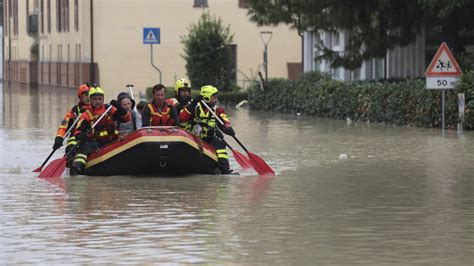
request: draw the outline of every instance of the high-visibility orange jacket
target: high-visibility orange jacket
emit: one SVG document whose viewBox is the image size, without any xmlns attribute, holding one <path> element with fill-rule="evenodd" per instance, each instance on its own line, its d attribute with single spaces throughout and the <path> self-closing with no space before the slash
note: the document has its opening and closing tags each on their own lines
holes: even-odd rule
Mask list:
<svg viewBox="0 0 474 266">
<path fill-rule="evenodd" d="M 76 138 L 81 142 L 85 140 L 95 140 L 101 143 L 106 143 L 118 139 L 118 132 L 115 121 L 126 122 L 131 119 L 131 114 L 129 111 L 121 110 L 117 110 L 117 108 L 113 107 L 111 109 L 98 123 L 86 136 L 86 134 L 91 127 L 98 119 L 107 109 L 110 105 L 103 105 L 98 108 L 89 107 L 81 116 L 78 123 L 75 133 Z"/>
<path fill-rule="evenodd" d="M 56 137 L 57 136 L 64 138 L 67 131 L 72 125 L 78 116 L 80 116 L 85 109 L 89 108 L 89 105 L 85 105 L 85 104 L 80 103 L 71 108 L 71 110 L 66 113 L 57 131 Z M 70 132 L 74 134 L 74 131 Z"/>
</svg>

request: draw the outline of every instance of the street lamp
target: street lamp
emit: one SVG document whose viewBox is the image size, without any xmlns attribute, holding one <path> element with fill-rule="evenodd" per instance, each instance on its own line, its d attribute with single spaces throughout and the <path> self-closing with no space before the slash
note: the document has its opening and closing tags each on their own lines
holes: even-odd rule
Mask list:
<svg viewBox="0 0 474 266">
<path fill-rule="evenodd" d="M 264 51 L 263 56 L 264 66 L 265 78 L 265 82 L 269 81 L 268 80 L 268 58 L 267 51 L 268 45 L 272 38 L 272 32 L 270 31 L 261 31 L 260 34 L 260 36 L 264 45 Z"/>
</svg>

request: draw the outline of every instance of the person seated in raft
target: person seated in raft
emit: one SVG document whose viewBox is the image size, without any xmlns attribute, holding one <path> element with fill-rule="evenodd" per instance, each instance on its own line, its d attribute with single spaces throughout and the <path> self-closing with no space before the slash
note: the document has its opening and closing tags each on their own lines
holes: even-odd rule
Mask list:
<svg viewBox="0 0 474 266">
<path fill-rule="evenodd" d="M 187 121 L 192 121 L 194 125 L 192 131 L 198 133 L 203 140 L 213 146 L 216 150 L 218 160 L 218 164 L 221 174 L 232 174 L 233 170 L 230 169 L 226 147 L 226 146 L 222 139 L 224 137 L 220 134 L 219 129 L 223 131 L 225 134 L 233 136 L 235 133 L 232 127 L 223 107 L 219 107 L 216 105 L 218 100 L 218 89 L 210 85 L 206 85 L 201 88 L 200 95 L 196 96 L 191 103 L 180 112 L 180 120 L 184 122 Z M 226 126 L 224 126 L 219 123 L 214 116 L 201 101 L 205 102 Z"/>
<path fill-rule="evenodd" d="M 135 106 L 138 108 L 136 108 L 138 112 L 139 116 L 140 114 L 140 118 L 141 120 L 141 116 L 143 112 L 143 110 L 147 103 L 146 101 L 141 101 Z"/>
<path fill-rule="evenodd" d="M 80 117 L 84 110 L 89 107 L 89 98 L 88 93 L 90 88 L 88 83 L 84 84 L 81 84 L 78 89 L 77 94 L 79 100 L 78 104 L 72 107 L 71 110 L 66 113 L 57 131 L 53 147 L 54 151 L 55 150 L 59 149 L 62 145 L 66 133 L 71 127 L 74 123 L 77 117 Z M 67 158 L 66 163 L 66 167 L 70 167 L 75 154 L 73 150 L 77 143 L 76 139 L 74 136 L 74 128 L 71 129 L 70 137 L 68 138 L 67 145 L 65 151 Z M 78 126 L 76 124 L 74 127 Z"/>
<path fill-rule="evenodd" d="M 104 103 L 104 91 L 99 87 L 92 87 L 89 92 L 90 106 L 81 116 L 78 122 L 75 132 L 75 136 L 79 143 L 78 151 L 70 169 L 70 175 L 72 176 L 77 175 L 82 173 L 86 165 L 87 157 L 90 153 L 115 140 L 118 138 L 118 132 L 115 121 L 120 121 L 121 123 L 125 123 L 131 119 L 131 113 L 120 106 L 117 100 L 110 101 L 111 109 L 95 126 L 92 130 L 90 130 L 92 126 L 110 106 Z"/>
<path fill-rule="evenodd" d="M 153 97 L 152 101 L 147 103 L 143 110 L 142 117 L 142 127 L 151 126 L 180 126 L 179 118 L 175 108 L 170 101 L 165 99 L 165 86 L 161 84 L 157 84 L 152 89 L 153 93 Z"/>
<path fill-rule="evenodd" d="M 135 102 L 128 93 L 124 92 L 122 92 L 118 95 L 117 99 L 121 107 L 131 113 L 131 120 L 125 123 L 121 123 L 120 121 L 117 121 L 117 127 L 119 131 L 119 134 L 123 134 L 130 133 L 141 127 L 141 120 L 136 119 L 139 116 L 138 111 L 134 110 L 135 104 Z"/>
</svg>

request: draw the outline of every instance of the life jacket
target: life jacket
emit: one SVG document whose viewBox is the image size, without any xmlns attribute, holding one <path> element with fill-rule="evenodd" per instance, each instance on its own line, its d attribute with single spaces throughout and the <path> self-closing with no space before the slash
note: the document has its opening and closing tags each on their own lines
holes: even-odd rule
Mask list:
<svg viewBox="0 0 474 266">
<path fill-rule="evenodd" d="M 216 134 L 217 121 L 215 117 L 214 117 L 210 111 L 206 112 L 204 111 L 208 109 L 203 108 L 202 104 L 198 103 L 196 110 L 195 108 L 194 124 L 193 129 L 194 130 L 198 124 L 201 128 L 200 137 L 203 138 L 210 137 L 214 137 Z M 215 108 L 211 108 L 214 110 L 215 112 Z"/>
<path fill-rule="evenodd" d="M 171 113 L 172 107 L 171 101 L 167 100 L 164 105 L 163 109 L 160 112 L 158 109 L 151 101 L 147 105 L 150 110 L 150 126 L 170 126 L 174 125 L 174 121 L 171 117 Z"/>
<path fill-rule="evenodd" d="M 118 131 L 112 118 L 113 114 L 112 112 L 108 112 L 99 122 L 92 130 L 87 137 L 90 139 L 94 139 L 100 143 L 105 143 L 113 141 L 118 138 Z M 98 109 L 94 109 L 90 108 L 85 111 L 89 118 L 89 122 L 91 126 L 95 123 L 100 116 L 105 112 L 109 105 L 104 105 Z"/>
<path fill-rule="evenodd" d="M 133 109 L 131 112 L 131 121 L 126 122 L 124 123 L 120 121 L 117 121 L 116 123 L 116 127 L 120 134 L 137 130 L 137 115 L 135 111 Z M 131 123 L 131 127 L 130 125 Z"/>
</svg>

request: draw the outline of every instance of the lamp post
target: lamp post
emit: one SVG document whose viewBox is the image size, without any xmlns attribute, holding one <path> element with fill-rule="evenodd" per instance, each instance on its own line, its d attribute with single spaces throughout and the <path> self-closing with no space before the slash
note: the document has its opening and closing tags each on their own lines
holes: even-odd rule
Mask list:
<svg viewBox="0 0 474 266">
<path fill-rule="evenodd" d="M 264 51 L 263 56 L 264 66 L 265 78 L 265 82 L 269 81 L 268 80 L 268 56 L 267 51 L 268 45 L 271 40 L 272 36 L 272 32 L 270 31 L 261 31 L 260 34 L 260 36 L 264 45 Z"/>
</svg>

